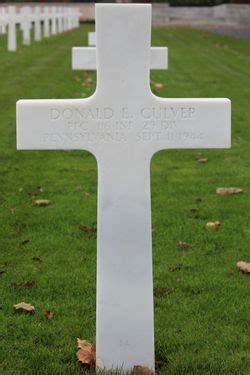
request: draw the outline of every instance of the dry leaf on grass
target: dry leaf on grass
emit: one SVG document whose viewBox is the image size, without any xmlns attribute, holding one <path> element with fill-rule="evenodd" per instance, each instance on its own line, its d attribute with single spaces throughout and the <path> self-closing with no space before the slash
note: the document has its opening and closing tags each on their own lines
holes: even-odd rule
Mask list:
<svg viewBox="0 0 250 375">
<path fill-rule="evenodd" d="M 172 291 L 172 289 L 170 288 L 165 288 L 161 287 L 163 288 L 154 288 L 154 296 L 156 296 L 156 297 L 170 294 Z"/>
<path fill-rule="evenodd" d="M 179 283 L 181 283 L 185 280 L 182 278 L 176 278 L 176 282 Z"/>
<path fill-rule="evenodd" d="M 208 161 L 208 159 L 206 158 L 201 158 L 197 159 L 197 162 L 202 163 L 207 163 Z"/>
<path fill-rule="evenodd" d="M 174 272 L 182 270 L 188 270 L 191 268 L 188 266 L 180 263 L 175 265 L 174 265 L 168 268 L 170 272 Z"/>
<path fill-rule="evenodd" d="M 31 260 L 38 262 L 42 262 L 41 258 L 37 256 L 35 256 L 31 258 L 33 259 Z"/>
<path fill-rule="evenodd" d="M 176 245 L 177 245 L 177 247 L 189 248 L 193 246 L 192 245 L 191 243 L 179 241 Z"/>
<path fill-rule="evenodd" d="M 37 199 L 39 200 L 35 200 L 34 203 L 33 201 L 34 205 L 39 206 L 48 206 L 50 203 L 50 201 L 46 199 Z"/>
<path fill-rule="evenodd" d="M 136 365 L 135 367 L 134 365 L 133 372 L 137 375 L 152 375 L 153 373 L 153 371 L 149 368 L 144 366 Z"/>
<path fill-rule="evenodd" d="M 160 89 L 166 87 L 166 84 L 162 83 L 154 83 L 154 87 L 158 89 Z"/>
<path fill-rule="evenodd" d="M 238 269 L 241 271 L 245 273 L 250 273 L 250 263 L 248 263 L 244 261 L 239 261 L 238 263 L 237 261 L 237 265 L 236 263 Z"/>
<path fill-rule="evenodd" d="M 98 230 L 94 227 L 90 227 L 82 225 L 80 225 L 79 228 L 82 232 L 89 233 L 96 233 L 97 231 Z"/>
<path fill-rule="evenodd" d="M 31 241 L 27 239 L 28 240 L 22 240 L 20 244 L 22 246 L 23 246 L 29 243 Z"/>
<path fill-rule="evenodd" d="M 205 228 L 207 229 L 212 228 L 217 228 L 222 224 L 218 221 L 213 221 L 215 222 L 209 222 L 205 224 Z"/>
<path fill-rule="evenodd" d="M 44 317 L 49 320 L 53 318 L 54 314 L 53 312 L 49 310 L 45 310 L 43 313 Z"/>
<path fill-rule="evenodd" d="M 35 311 L 35 307 L 28 303 L 22 302 L 17 304 L 16 303 L 13 307 L 16 309 L 14 310 L 18 310 L 30 313 L 34 313 Z"/>
<path fill-rule="evenodd" d="M 243 191 L 243 189 L 236 187 L 227 187 L 229 188 L 223 187 L 225 188 L 217 188 L 216 190 L 216 194 L 224 195 L 237 194 L 242 193 Z"/>
<path fill-rule="evenodd" d="M 24 287 L 28 287 L 30 288 L 35 286 L 35 282 L 33 281 L 27 281 L 25 282 L 12 282 L 11 285 L 17 287 L 21 286 Z"/>
<path fill-rule="evenodd" d="M 77 339 L 77 346 L 79 350 L 77 351 L 76 355 L 78 359 L 78 361 L 87 366 L 90 368 L 94 368 L 95 367 L 96 359 L 96 348 L 94 344 L 92 344 L 86 340 L 82 340 L 78 338 Z"/>
<path fill-rule="evenodd" d="M 195 201 L 198 203 L 201 203 L 203 200 L 203 198 L 199 197 L 198 198 L 197 197 Z"/>
</svg>

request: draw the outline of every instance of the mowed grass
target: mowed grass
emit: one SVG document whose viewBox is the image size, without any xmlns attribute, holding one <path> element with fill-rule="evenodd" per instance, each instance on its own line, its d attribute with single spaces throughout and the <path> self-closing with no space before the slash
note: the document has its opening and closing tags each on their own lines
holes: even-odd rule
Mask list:
<svg viewBox="0 0 250 375">
<path fill-rule="evenodd" d="M 238 260 L 250 260 L 250 197 L 249 193 L 250 155 L 250 99 L 249 90 L 250 42 L 189 29 L 158 28 L 153 30 L 152 45 L 169 46 L 169 71 L 152 71 L 152 81 L 166 85 L 155 93 L 165 97 L 229 97 L 232 101 L 232 150 L 181 150 L 161 151 L 153 157 L 151 168 L 154 287 L 170 288 L 172 292 L 167 295 L 155 297 L 155 334 L 157 370 L 159 374 L 249 374 L 250 363 L 249 318 L 249 277 L 236 269 L 235 265 Z M 87 32 L 94 29 L 93 25 L 83 25 L 79 29 L 24 47 L 20 45 L 16 53 L 7 52 L 3 37 L 0 44 L 0 98 L 1 220 L 0 224 L 1 240 L 2 303 L 1 307 L 2 363 L 2 374 L 80 374 L 82 370 L 75 357 L 77 336 L 95 342 L 96 237 L 94 233 L 83 233 L 78 226 L 96 227 L 97 195 L 97 166 L 93 155 L 82 151 L 16 151 L 15 104 L 19 98 L 76 98 L 89 96 L 95 90 L 95 74 L 71 71 L 71 47 L 87 44 Z M 215 188 L 225 186 L 237 186 L 245 189 L 243 194 L 228 196 L 215 195 Z M 14 313 L 13 305 L 22 301 L 33 304 L 37 309 L 34 315 Z M 204 230 L 204 223 L 218 219 L 222 223 L 218 230 Z M 52 203 L 46 207 L 33 206 L 34 199 L 49 199 Z M 194 244 L 190 249 L 177 248 L 177 241 L 186 241 Z M 33 280 L 36 286 L 29 288 L 11 284 Z M 208 160 L 207 164 L 196 162 L 199 151 Z M 53 319 L 45 320 L 43 310 L 54 311 Z M 41 262 L 31 259 L 40 256 Z"/>
</svg>

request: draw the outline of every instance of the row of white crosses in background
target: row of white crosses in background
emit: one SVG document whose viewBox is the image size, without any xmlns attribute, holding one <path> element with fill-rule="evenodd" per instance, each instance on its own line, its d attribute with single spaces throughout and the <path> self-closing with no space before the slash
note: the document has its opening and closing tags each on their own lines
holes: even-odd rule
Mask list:
<svg viewBox="0 0 250 375">
<path fill-rule="evenodd" d="M 74 99 L 22 100 L 17 103 L 17 149 L 57 149 L 86 150 L 95 155 L 98 165 L 98 219 L 97 242 L 97 290 L 96 361 L 97 367 L 109 370 L 118 368 L 128 372 L 136 365 L 146 366 L 154 371 L 153 281 L 152 266 L 151 216 L 150 197 L 150 161 L 153 154 L 159 150 L 178 148 L 230 148 L 230 121 L 231 117 L 230 100 L 223 98 L 212 99 L 164 98 L 154 96 L 150 89 L 150 72 L 152 58 L 151 35 L 151 5 L 132 5 L 96 4 L 96 46 L 97 90 L 91 97 L 84 99 Z"/>
<path fill-rule="evenodd" d="M 15 6 L 10 6 L 6 7 L 0 8 L 0 33 L 5 34 L 8 30 L 8 51 L 16 51 L 17 46 L 16 37 L 16 28 L 18 24 L 23 34 L 23 44 L 28 46 L 31 42 L 31 33 L 32 27 L 34 24 L 34 39 L 39 42 L 42 38 L 42 36 L 47 37 L 70 30 L 79 26 L 80 14 L 76 8 L 68 7 L 61 7 L 52 6 L 50 7 L 46 6 L 42 8 L 38 6 L 33 7 L 27 6 L 20 7 L 18 14 Z M 42 24 L 44 25 L 42 33 Z"/>
</svg>

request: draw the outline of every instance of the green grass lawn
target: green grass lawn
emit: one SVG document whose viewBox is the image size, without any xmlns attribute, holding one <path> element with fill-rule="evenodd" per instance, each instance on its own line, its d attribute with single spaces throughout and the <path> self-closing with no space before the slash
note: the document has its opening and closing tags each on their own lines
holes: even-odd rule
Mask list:
<svg viewBox="0 0 250 375">
<path fill-rule="evenodd" d="M 249 305 L 249 276 L 238 272 L 235 265 L 238 260 L 250 261 L 250 197 L 249 193 L 250 171 L 250 74 L 250 42 L 191 29 L 158 28 L 153 31 L 152 45 L 169 46 L 169 71 L 152 71 L 152 81 L 166 85 L 155 93 L 167 97 L 229 97 L 232 101 L 232 150 L 181 150 L 161 151 L 153 157 L 151 168 L 154 281 L 154 287 L 170 288 L 172 293 L 155 297 L 155 329 L 156 357 L 159 374 L 250 374 Z M 78 226 L 96 227 L 97 195 L 97 164 L 92 154 L 80 151 L 15 151 L 15 102 L 21 98 L 76 98 L 89 96 L 95 90 L 95 74 L 71 71 L 71 47 L 87 44 L 87 31 L 93 30 L 93 25 L 85 25 L 77 30 L 24 47 L 20 45 L 16 53 L 7 52 L 4 38 L 0 44 L 0 106 L 1 210 L 0 214 L 2 301 L 1 308 L 2 374 L 80 374 L 82 370 L 75 357 L 77 336 L 95 342 L 96 234 L 82 232 Z M 13 305 L 23 300 L 37 307 L 34 315 L 14 313 Z M 236 185 L 244 189 L 244 193 L 230 196 L 215 195 L 215 188 Z M 204 230 L 204 223 L 218 219 L 222 225 L 217 229 Z M 34 199 L 49 199 L 52 203 L 46 207 L 33 206 Z M 175 245 L 179 241 L 191 242 L 193 246 L 186 250 Z M 36 286 L 29 288 L 12 284 L 33 280 Z M 54 319 L 44 319 L 43 310 L 54 311 Z M 199 151 L 208 160 L 207 164 L 196 162 Z M 41 261 L 34 261 L 32 257 L 40 257 Z"/>
</svg>

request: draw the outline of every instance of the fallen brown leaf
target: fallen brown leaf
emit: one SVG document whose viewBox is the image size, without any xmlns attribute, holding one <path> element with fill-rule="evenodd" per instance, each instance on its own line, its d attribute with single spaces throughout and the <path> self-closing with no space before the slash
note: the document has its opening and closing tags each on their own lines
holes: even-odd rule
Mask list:
<svg viewBox="0 0 250 375">
<path fill-rule="evenodd" d="M 90 227 L 82 225 L 80 225 L 79 228 L 82 232 L 89 233 L 96 233 L 97 231 L 98 230 L 94 227 Z"/>
<path fill-rule="evenodd" d="M 156 296 L 156 297 L 170 294 L 172 291 L 173 290 L 169 288 L 165 288 L 161 287 L 163 288 L 154 288 L 154 296 Z"/>
<path fill-rule="evenodd" d="M 208 159 L 206 158 L 200 158 L 196 160 L 200 163 L 207 163 L 208 161 Z"/>
<path fill-rule="evenodd" d="M 33 281 L 27 281 L 25 282 L 12 282 L 11 285 L 17 287 L 21 286 L 24 287 L 28 287 L 30 288 L 35 286 L 35 282 Z"/>
<path fill-rule="evenodd" d="M 177 247 L 181 247 L 188 248 L 192 247 L 192 244 L 191 243 L 179 241 L 177 244 Z"/>
<path fill-rule="evenodd" d="M 34 201 L 34 205 L 41 206 L 48 206 L 50 203 L 50 201 L 46 199 L 39 199 Z"/>
<path fill-rule="evenodd" d="M 217 228 L 222 224 L 218 221 L 213 221 L 215 222 L 209 222 L 205 224 L 205 228 L 207 229 L 212 228 Z"/>
<path fill-rule="evenodd" d="M 238 261 L 236 265 L 237 265 L 237 268 L 241 271 L 245 273 L 250 273 L 250 263 L 248 263 L 244 261 Z"/>
<path fill-rule="evenodd" d="M 89 78 L 86 78 L 84 82 L 82 82 L 81 86 L 86 87 L 92 87 L 94 83 L 94 82 L 91 77 L 87 77 Z"/>
<path fill-rule="evenodd" d="M 166 87 L 166 84 L 164 83 L 158 82 L 160 83 L 154 83 L 154 87 L 158 89 L 160 89 Z"/>
<path fill-rule="evenodd" d="M 45 310 L 43 313 L 44 317 L 49 320 L 53 318 L 54 314 L 53 312 L 49 310 Z"/>
<path fill-rule="evenodd" d="M 13 307 L 16 309 L 14 310 L 19 310 L 24 311 L 30 313 L 34 313 L 35 311 L 35 307 L 28 303 L 22 302 L 17 304 L 16 303 Z"/>
<path fill-rule="evenodd" d="M 176 264 L 176 265 L 169 267 L 169 271 L 174 272 L 179 271 L 183 268 L 183 264 Z"/>
<path fill-rule="evenodd" d="M 225 187 L 223 188 L 217 188 L 216 191 L 217 194 L 223 195 L 238 194 L 243 192 L 243 189 L 236 187 L 231 187 L 225 188 Z"/>
<path fill-rule="evenodd" d="M 186 265 L 180 263 L 178 264 L 177 264 L 173 266 L 169 267 L 169 271 L 174 272 L 182 270 L 186 270 L 190 269 L 190 267 Z"/>
<path fill-rule="evenodd" d="M 198 203 L 200 203 L 204 200 L 202 198 L 198 197 L 198 199 L 197 197 L 195 201 Z"/>
<path fill-rule="evenodd" d="M 31 241 L 27 239 L 28 240 L 22 240 L 20 244 L 22 246 L 23 246 L 29 243 Z"/>
<path fill-rule="evenodd" d="M 135 374 L 140 375 L 152 375 L 153 373 L 153 371 L 149 368 L 144 366 L 136 365 L 135 367 L 134 365 L 133 371 Z"/>
<path fill-rule="evenodd" d="M 199 209 L 197 207 L 193 207 L 189 210 L 193 213 L 196 213 Z"/>
<path fill-rule="evenodd" d="M 92 344 L 86 340 L 82 340 L 78 338 L 77 339 L 77 346 L 79 350 L 77 351 L 76 355 L 78 359 L 78 361 L 92 369 L 93 368 L 95 367 L 96 359 L 96 348 L 94 344 Z"/>
<path fill-rule="evenodd" d="M 37 256 L 35 256 L 31 258 L 33 259 L 31 260 L 38 262 L 42 262 L 41 258 Z"/>
<path fill-rule="evenodd" d="M 176 278 L 176 282 L 179 283 L 181 283 L 185 280 L 182 278 Z"/>
</svg>

